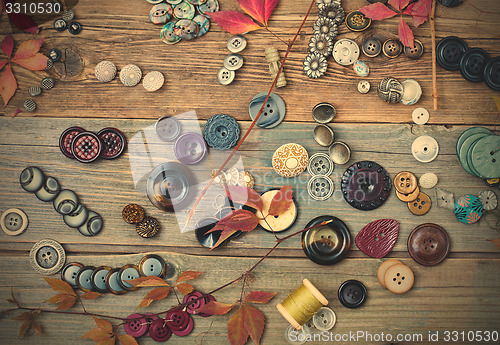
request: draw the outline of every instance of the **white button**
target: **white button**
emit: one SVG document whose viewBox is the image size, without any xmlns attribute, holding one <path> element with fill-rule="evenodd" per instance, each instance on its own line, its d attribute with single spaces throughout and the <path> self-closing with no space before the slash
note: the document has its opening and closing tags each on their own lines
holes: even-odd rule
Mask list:
<svg viewBox="0 0 500 345">
<path fill-rule="evenodd" d="M 230 52 L 235 53 L 242 52 L 240 51 L 244 50 L 247 44 L 247 40 L 242 36 L 238 35 L 235 35 L 230 38 L 227 42 L 227 47 Z"/>
<path fill-rule="evenodd" d="M 359 45 L 358 47 L 357 43 L 349 39 L 340 39 L 335 43 L 332 54 L 336 62 L 342 65 L 350 65 L 354 63 L 359 58 L 360 52 Z"/>
<path fill-rule="evenodd" d="M 429 119 L 429 112 L 424 108 L 420 107 L 413 110 L 412 115 L 412 119 L 415 124 L 422 125 L 427 123 Z"/>
<path fill-rule="evenodd" d="M 28 219 L 26 214 L 22 210 L 13 208 L 5 211 L 1 216 L 0 221 L 0 225 L 2 229 L 7 235 L 14 236 L 21 234 L 25 231 L 28 226 Z"/>
<path fill-rule="evenodd" d="M 235 77 L 235 73 L 233 70 L 229 70 L 225 67 L 222 67 L 219 71 L 217 77 L 218 80 L 221 85 L 229 85 L 233 81 Z"/>
<path fill-rule="evenodd" d="M 332 309 L 331 309 L 327 307 L 322 307 L 313 317 L 313 323 L 316 328 L 321 331 L 327 331 L 333 328 L 336 322 L 336 316 Z"/>
<path fill-rule="evenodd" d="M 290 325 L 286 328 L 285 333 L 285 338 L 289 344 L 297 345 L 301 345 L 305 343 L 306 341 L 306 335 L 307 335 L 303 328 L 300 330 L 294 329 L 296 328 L 291 325 Z"/>
<path fill-rule="evenodd" d="M 148 92 L 152 92 L 156 91 L 162 87 L 164 83 L 164 77 L 162 73 L 158 71 L 152 71 L 148 73 L 147 73 L 143 80 L 143 86 Z"/>
<path fill-rule="evenodd" d="M 233 53 L 226 56 L 223 63 L 224 67 L 231 71 L 234 71 L 240 69 L 243 65 L 243 58 L 238 54 Z"/>
<path fill-rule="evenodd" d="M 427 188 L 429 189 L 434 187 L 438 182 L 438 178 L 436 174 L 432 173 L 426 173 L 420 177 L 419 181 L 419 185 L 423 188 Z"/>
<path fill-rule="evenodd" d="M 406 105 L 412 105 L 418 102 L 422 94 L 421 86 L 420 85 L 416 80 L 412 79 L 407 79 L 402 81 L 403 91 L 402 97 L 400 102 Z"/>
<path fill-rule="evenodd" d="M 414 158 L 420 162 L 427 163 L 433 161 L 437 156 L 439 152 L 439 146 L 436 140 L 429 136 L 425 135 L 417 138 L 414 141 L 411 148 Z"/>
<path fill-rule="evenodd" d="M 368 81 L 364 80 L 363 80 L 358 83 L 358 91 L 363 94 L 368 93 L 370 89 L 370 83 Z"/>
</svg>

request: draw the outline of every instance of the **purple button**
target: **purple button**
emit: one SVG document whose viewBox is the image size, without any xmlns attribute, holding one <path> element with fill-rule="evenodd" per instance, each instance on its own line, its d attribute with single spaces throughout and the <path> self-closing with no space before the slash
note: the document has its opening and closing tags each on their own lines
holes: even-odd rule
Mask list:
<svg viewBox="0 0 500 345">
<path fill-rule="evenodd" d="M 148 322 L 141 314 L 132 314 L 127 317 L 127 319 L 135 319 L 137 320 L 130 321 L 124 324 L 124 329 L 127 334 L 132 336 L 136 338 L 141 336 L 145 334 L 148 330 L 149 327 Z M 136 319 L 139 318 L 141 319 Z"/>
<path fill-rule="evenodd" d="M 201 292 L 197 291 L 194 291 L 189 294 L 185 295 L 184 300 L 183 298 L 183 303 L 188 303 L 186 307 L 186 311 L 190 314 L 197 314 L 199 313 L 195 310 L 206 304 L 206 301 Z"/>
<path fill-rule="evenodd" d="M 173 331 L 169 328 L 164 319 L 159 318 L 151 323 L 150 328 L 150 337 L 154 340 L 158 342 L 164 342 L 168 340 L 171 336 Z"/>
<path fill-rule="evenodd" d="M 207 146 L 205 141 L 201 135 L 197 133 L 192 132 L 188 132 L 183 134 L 176 140 L 174 149 L 176 157 L 181 163 L 189 165 L 195 164 L 199 162 L 203 159 L 206 154 L 207 150 Z"/>
<path fill-rule="evenodd" d="M 189 319 L 187 325 L 185 329 L 181 330 L 172 330 L 172 332 L 176 335 L 180 337 L 183 337 L 189 335 L 192 331 L 194 327 L 194 321 L 192 317 L 190 316 L 188 316 Z"/>
<path fill-rule="evenodd" d="M 211 295 L 205 295 L 205 303 L 208 303 L 212 301 L 216 301 L 215 297 L 214 297 Z M 209 317 L 213 315 L 202 313 L 198 313 L 197 315 L 201 316 L 202 317 Z"/>
<path fill-rule="evenodd" d="M 174 330 L 183 330 L 187 327 L 190 316 L 187 312 L 180 310 L 175 310 L 177 311 L 172 311 L 167 313 L 166 316 L 166 322 L 171 329 Z"/>
</svg>

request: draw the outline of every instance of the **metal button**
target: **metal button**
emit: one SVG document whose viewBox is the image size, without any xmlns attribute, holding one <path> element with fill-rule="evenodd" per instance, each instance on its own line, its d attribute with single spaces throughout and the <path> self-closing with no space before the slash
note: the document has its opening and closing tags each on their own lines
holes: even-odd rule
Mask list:
<svg viewBox="0 0 500 345">
<path fill-rule="evenodd" d="M 97 134 L 102 143 L 101 157 L 105 159 L 115 159 L 122 155 L 125 149 L 127 141 L 124 134 L 120 130 L 110 127 L 101 129 Z"/>
<path fill-rule="evenodd" d="M 403 80 L 401 84 L 403 88 L 403 91 L 402 96 L 400 102 L 406 105 L 412 105 L 418 102 L 422 94 L 421 86 L 420 85 L 416 80 L 412 79 L 405 79 L 407 80 Z"/>
<path fill-rule="evenodd" d="M 403 49 L 403 47 L 399 40 L 395 39 L 389 39 L 384 42 L 382 47 L 382 51 L 387 57 L 391 58 L 395 58 L 400 55 Z"/>
<path fill-rule="evenodd" d="M 363 40 L 362 49 L 364 54 L 369 57 L 375 57 L 379 55 L 382 49 L 382 45 L 380 41 L 378 39 L 374 38 L 369 38 L 364 41 Z"/>
<path fill-rule="evenodd" d="M 369 82 L 365 80 L 363 80 L 358 83 L 358 90 L 361 94 L 365 94 L 369 92 L 371 86 Z"/>
<path fill-rule="evenodd" d="M 179 135 L 181 130 L 181 126 L 180 122 L 177 118 L 168 116 L 163 116 L 156 121 L 155 130 L 159 138 L 164 141 L 169 142 L 176 140 Z"/>
<path fill-rule="evenodd" d="M 108 290 L 112 293 L 116 295 L 120 295 L 126 293 L 127 291 L 118 284 L 118 276 L 120 269 L 121 268 L 115 268 L 108 272 L 108 273 L 106 277 L 106 285 Z"/>
<path fill-rule="evenodd" d="M 411 59 L 418 59 L 422 56 L 424 52 L 424 48 L 422 43 L 418 40 L 414 39 L 414 47 L 413 49 L 409 47 L 404 46 L 404 52 L 407 57 Z"/>
<path fill-rule="evenodd" d="M 335 24 L 335 21 L 329 18 L 323 17 L 319 17 L 315 22 L 313 25 L 313 29 L 314 35 L 325 35 L 331 41 L 333 41 L 333 38 L 337 36 L 338 32 L 337 28 L 337 24 Z"/>
<path fill-rule="evenodd" d="M 345 307 L 353 309 L 359 307 L 365 303 L 367 296 L 367 292 L 366 288 L 362 282 L 355 280 L 348 280 L 341 284 L 338 291 L 338 296 L 339 300 Z"/>
<path fill-rule="evenodd" d="M 229 70 L 225 67 L 221 67 L 221 68 L 218 72 L 217 76 L 218 82 L 222 85 L 227 85 L 231 84 L 235 77 L 235 73 L 234 70 Z"/>
<path fill-rule="evenodd" d="M 390 291 L 396 293 L 404 293 L 408 291 L 412 288 L 414 281 L 414 275 L 411 269 L 407 266 L 403 264 L 395 264 L 388 268 L 385 274 L 384 279 L 385 287 Z"/>
<path fill-rule="evenodd" d="M 7 235 L 14 236 L 22 234 L 28 227 L 28 219 L 26 214 L 22 210 L 14 208 L 11 208 L 2 213 L 0 220 L 0 226 Z"/>
<path fill-rule="evenodd" d="M 345 21 L 347 28 L 351 30 L 352 31 L 357 32 L 366 30 L 371 24 L 372 20 L 371 19 L 366 17 L 361 11 L 357 10 L 351 12 L 346 16 Z"/>
<path fill-rule="evenodd" d="M 429 119 L 430 116 L 428 111 L 424 108 L 420 107 L 413 110 L 412 115 L 412 119 L 415 124 L 422 125 L 427 123 Z"/>
<path fill-rule="evenodd" d="M 39 86 L 31 86 L 30 88 L 29 86 L 28 92 L 31 97 L 35 97 L 41 94 L 42 90 Z"/>
<path fill-rule="evenodd" d="M 340 39 L 335 43 L 332 54 L 336 62 L 342 65 L 349 65 L 354 63 L 359 57 L 360 51 L 359 47 L 355 41 L 348 39 Z"/>
<path fill-rule="evenodd" d="M 96 160 L 101 155 L 102 149 L 102 144 L 101 140 L 95 133 L 91 132 L 81 132 L 74 137 L 71 144 L 71 150 L 73 155 L 79 162 L 86 163 L 90 163 Z"/>
<path fill-rule="evenodd" d="M 24 107 L 26 111 L 31 112 L 35 111 L 37 107 L 36 102 L 34 100 L 30 99 L 26 99 L 23 104 Z"/>
<path fill-rule="evenodd" d="M 55 47 L 48 52 L 48 57 L 54 62 L 56 62 L 60 60 L 61 58 L 61 51 Z"/>
<path fill-rule="evenodd" d="M 141 260 L 139 264 L 139 271 L 142 276 L 151 276 L 164 277 L 166 270 L 166 264 L 162 257 L 158 255 L 152 254 L 144 256 Z"/>
<path fill-rule="evenodd" d="M 120 79 L 123 84 L 127 86 L 133 86 L 137 85 L 140 81 L 142 76 L 142 72 L 138 66 L 131 64 L 124 66 L 120 72 Z"/>
<path fill-rule="evenodd" d="M 54 87 L 54 79 L 49 77 L 46 77 L 41 80 L 41 88 L 47 90 L 48 90 Z"/>
<path fill-rule="evenodd" d="M 227 48 L 230 52 L 234 53 L 238 53 L 242 51 L 246 48 L 247 44 L 247 41 L 245 37 L 241 35 L 235 35 L 230 38 L 227 42 Z"/>
<path fill-rule="evenodd" d="M 317 124 L 313 131 L 313 137 L 318 144 L 322 146 L 329 147 L 333 142 L 335 138 L 334 132 L 333 131 L 328 125 L 322 124 Z"/>
<path fill-rule="evenodd" d="M 481 217 L 484 209 L 482 204 L 480 200 L 476 196 L 470 195 L 464 195 L 457 200 L 455 204 L 454 211 L 456 217 L 459 221 L 463 223 L 468 224 L 476 223 Z"/>
<path fill-rule="evenodd" d="M 63 219 L 66 225 L 73 228 L 78 228 L 84 224 L 87 220 L 89 212 L 85 206 L 81 204 L 79 204 L 75 211 L 69 214 L 63 216 Z"/>
<path fill-rule="evenodd" d="M 406 171 L 402 171 L 404 172 L 400 172 L 395 176 L 394 181 L 394 183 L 395 189 L 399 192 L 403 194 L 409 194 L 413 192 L 417 187 L 418 186 L 416 177 L 413 173 Z"/>
<path fill-rule="evenodd" d="M 436 198 L 438 207 L 446 208 L 452 210 L 454 209 L 455 201 L 453 192 L 449 192 L 444 190 L 440 188 L 435 188 L 436 192 Z"/>
<path fill-rule="evenodd" d="M 323 102 L 314 106 L 312 110 L 312 116 L 314 120 L 318 123 L 325 124 L 330 122 L 334 119 L 336 115 L 336 111 L 335 107 L 331 104 L 329 103 Z"/>
<path fill-rule="evenodd" d="M 92 275 L 95 269 L 95 267 L 91 266 L 86 266 L 80 269 L 77 275 L 76 282 L 78 286 L 79 289 L 86 292 L 91 291 L 92 291 L 93 288 L 92 283 Z"/>
<path fill-rule="evenodd" d="M 146 91 L 152 92 L 156 91 L 162 87 L 164 83 L 164 77 L 162 73 L 157 71 L 154 71 L 147 73 L 143 80 L 143 86 Z"/>
<path fill-rule="evenodd" d="M 79 127 L 70 127 L 65 130 L 61 135 L 59 139 L 59 147 L 62 153 L 67 157 L 73 159 L 75 159 L 72 152 L 71 147 L 72 142 L 75 136 L 85 131 L 83 128 Z"/>
<path fill-rule="evenodd" d="M 418 263 L 422 265 L 429 266 L 436 265 L 445 259 L 449 252 L 450 248 L 450 239 L 448 233 L 439 225 L 431 223 L 426 223 L 420 225 L 413 229 L 408 238 L 407 245 L 408 251 L 411 257 Z"/>
<path fill-rule="evenodd" d="M 331 309 L 327 307 L 323 307 L 313 316 L 312 320 L 314 325 L 318 330 L 323 331 L 328 331 L 333 328 L 336 322 L 336 316 L 332 309 Z"/>
<path fill-rule="evenodd" d="M 68 24 L 68 30 L 71 34 L 76 35 L 80 33 L 82 29 L 81 23 L 74 21 Z"/>
<path fill-rule="evenodd" d="M 60 18 L 59 18 L 54 21 L 53 26 L 56 31 L 63 31 L 67 29 L 67 23 L 64 19 Z"/>
<path fill-rule="evenodd" d="M 426 173 L 422 175 L 419 180 L 419 184 L 422 188 L 426 188 L 428 189 L 432 188 L 437 184 L 438 180 L 438 178 L 436 174 L 432 173 Z"/>
<path fill-rule="evenodd" d="M 332 161 L 336 164 L 342 165 L 347 163 L 350 159 L 351 153 L 349 146 L 346 143 L 338 141 L 332 144 L 329 149 L 329 155 Z"/>
<path fill-rule="evenodd" d="M 150 238 L 156 236 L 160 230 L 160 224 L 156 218 L 148 216 L 145 216 L 142 221 L 138 222 L 136 225 L 136 231 L 139 236 L 146 238 Z"/>
<path fill-rule="evenodd" d="M 177 158 L 181 163 L 189 165 L 196 164 L 200 162 L 205 156 L 207 152 L 207 146 L 205 141 L 201 135 L 197 133 L 193 132 L 188 132 L 181 135 L 176 141 L 174 147 L 174 152 Z"/>
<path fill-rule="evenodd" d="M 21 172 L 19 180 L 22 188 L 28 192 L 34 193 L 35 192 L 42 188 L 45 180 L 45 176 L 43 172 L 39 168 L 35 167 L 27 167 Z"/>
<path fill-rule="evenodd" d="M 331 197 L 334 191 L 334 185 L 332 180 L 328 176 L 324 175 L 314 175 L 309 181 L 307 187 L 308 193 L 312 199 L 319 201 L 324 201 Z"/>
<path fill-rule="evenodd" d="M 292 143 L 281 145 L 274 153 L 272 159 L 272 165 L 274 170 L 280 175 L 284 177 L 294 177 L 299 175 L 306 169 L 308 162 L 308 154 L 305 148 L 298 144 Z"/>
<path fill-rule="evenodd" d="M 95 212 L 93 211 L 89 211 L 88 214 L 86 222 L 81 226 L 77 230 L 82 234 L 86 236 L 93 236 L 98 234 L 101 230 L 103 225 L 103 221 L 101 216 Z"/>
<path fill-rule="evenodd" d="M 125 206 L 122 211 L 122 216 L 125 221 L 130 224 L 134 224 L 138 223 L 143 220 L 143 219 L 145 215 L 145 211 L 143 207 L 137 204 L 130 204 L 126 206 Z"/>
<path fill-rule="evenodd" d="M 333 43 L 332 39 L 328 36 L 323 34 L 317 34 L 319 35 L 315 35 L 311 36 L 309 43 L 309 51 L 312 53 L 316 53 L 321 55 L 325 57 L 327 57 L 332 54 L 333 47 Z"/>
<path fill-rule="evenodd" d="M 495 193 L 490 190 L 486 190 L 488 191 L 483 191 L 479 193 L 478 197 L 481 202 L 483 206 L 484 210 L 489 211 L 493 210 L 497 207 L 498 203 L 497 197 Z"/>
<path fill-rule="evenodd" d="M 154 24 L 164 24 L 170 19 L 173 12 L 172 6 L 170 4 L 164 3 L 159 3 L 154 5 L 151 9 L 149 13 L 149 20 Z"/>
<path fill-rule="evenodd" d="M 125 290 L 132 291 L 138 289 L 138 287 L 135 287 L 127 281 L 133 280 L 139 278 L 140 274 L 137 266 L 132 264 L 128 264 L 128 265 L 123 266 L 120 270 L 117 277 L 118 281 L 122 288 L 127 289 Z"/>
<path fill-rule="evenodd" d="M 282 98 L 278 95 L 274 93 L 271 93 L 264 107 L 263 106 L 265 100 L 269 92 L 261 92 L 253 97 L 249 105 L 249 113 L 252 120 L 254 120 L 262 107 L 263 108 L 262 112 L 259 118 L 256 123 L 259 127 L 268 129 L 273 128 L 279 125 L 283 120 L 285 116 L 286 112 L 286 107 L 284 102 Z"/>
<path fill-rule="evenodd" d="M 49 239 L 44 239 L 39 241 L 31 248 L 29 256 L 32 267 L 38 272 L 44 275 L 51 275 L 56 273 L 60 271 L 63 267 L 65 263 L 66 257 L 65 251 L 61 245 L 57 242 L 53 240 Z"/>
<path fill-rule="evenodd" d="M 50 177 L 46 177 L 43 185 L 35 194 L 38 199 L 45 202 L 49 202 L 55 199 L 58 195 L 61 189 L 60 185 L 56 179 L 52 177 L 48 176 Z"/>
<path fill-rule="evenodd" d="M 79 272 L 84 266 L 83 264 L 75 262 L 73 262 L 65 265 L 63 269 L 61 271 L 61 279 L 66 282 L 74 289 L 78 288 L 78 286 L 76 280 L 77 276 Z"/>
<path fill-rule="evenodd" d="M 330 4 L 326 4 L 320 8 L 319 13 L 319 17 L 324 17 L 332 19 L 337 25 L 343 22 L 345 17 L 345 13 L 344 10 L 341 5 L 340 2 L 333 2 L 333 0 Z"/>
<path fill-rule="evenodd" d="M 391 251 L 396 243 L 399 233 L 400 226 L 398 221 L 393 219 L 380 219 L 369 223 L 363 227 L 356 237 L 355 241 L 357 246 L 362 252 L 371 257 L 378 258 L 383 258 Z"/>
<path fill-rule="evenodd" d="M 73 10 L 65 10 L 62 15 L 62 19 L 66 21 L 67 22 L 71 22 L 69 21 L 73 20 L 75 15 Z"/>
<path fill-rule="evenodd" d="M 96 291 L 100 293 L 104 293 L 108 292 L 108 289 L 106 285 L 106 278 L 108 274 L 111 270 L 111 267 L 105 266 L 101 266 L 96 268 L 93 272 L 91 276 L 91 283 L 94 291 Z"/>
<path fill-rule="evenodd" d="M 469 46 L 460 38 L 453 36 L 449 36 L 444 38 L 437 44 L 436 49 L 436 60 L 439 65 L 443 68 L 447 70 L 452 71 L 459 70 L 461 56 L 465 53 Z"/>
<path fill-rule="evenodd" d="M 65 189 L 61 191 L 53 201 L 53 206 L 56 211 L 62 215 L 66 215 L 71 213 L 75 211 L 79 203 L 78 197 L 73 191 Z"/>
<path fill-rule="evenodd" d="M 430 210 L 432 203 L 430 197 L 426 194 L 422 192 L 420 192 L 416 199 L 410 202 L 408 202 L 408 207 L 411 212 L 415 215 L 416 215 L 420 216 L 425 214 Z"/>
<path fill-rule="evenodd" d="M 226 68 L 233 71 L 240 69 L 243 65 L 243 58 L 238 54 L 233 53 L 226 56 L 223 63 L 225 68 Z"/>
<path fill-rule="evenodd" d="M 282 232 L 287 230 L 293 225 L 296 220 L 297 216 L 297 209 L 296 204 L 294 199 L 292 199 L 292 202 L 288 210 L 281 214 L 277 216 L 271 216 L 266 218 L 266 221 L 262 220 L 258 223 L 262 228 L 267 231 Z M 263 218 L 263 217 L 268 215 L 269 208 L 274 197 L 278 192 L 278 190 L 274 189 L 263 193 L 261 196 L 263 203 L 263 213 L 257 210 L 256 214 L 259 218 Z"/>
<path fill-rule="evenodd" d="M 240 131 L 237 121 L 231 116 L 224 114 L 218 114 L 211 117 L 206 123 L 203 130 L 203 135 L 206 142 L 212 148 L 220 150 L 226 150 L 234 146 L 239 141 Z"/>
<path fill-rule="evenodd" d="M 427 163 L 432 161 L 438 156 L 439 150 L 439 146 L 436 140 L 430 136 L 424 135 L 416 138 L 412 144 L 412 153 L 415 159 L 423 163 Z"/>
<path fill-rule="evenodd" d="M 303 62 L 303 70 L 306 75 L 310 78 L 315 79 L 320 77 L 326 73 L 327 67 L 327 62 L 326 57 L 320 54 L 316 53 L 311 53 L 307 55 Z"/>
<path fill-rule="evenodd" d="M 186 1 L 182 1 L 181 3 L 177 4 L 174 8 L 173 14 L 175 18 L 180 19 L 193 19 L 196 11 L 194 6 L 188 2 Z"/>
<path fill-rule="evenodd" d="M 321 153 L 316 153 L 309 158 L 307 170 L 308 170 L 309 174 L 314 175 L 324 175 L 329 176 L 333 172 L 334 168 L 334 163 L 326 153 L 319 152 Z"/>
<path fill-rule="evenodd" d="M 386 77 L 379 82 L 378 89 L 378 96 L 386 102 L 391 103 L 400 103 L 403 93 L 403 87 L 401 83 L 397 79 L 390 77 Z"/>
</svg>

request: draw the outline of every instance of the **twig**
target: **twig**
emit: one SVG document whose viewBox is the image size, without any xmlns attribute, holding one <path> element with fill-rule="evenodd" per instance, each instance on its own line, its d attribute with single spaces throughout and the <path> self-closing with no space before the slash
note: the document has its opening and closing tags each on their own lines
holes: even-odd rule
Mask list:
<svg viewBox="0 0 500 345">
<path fill-rule="evenodd" d="M 436 57 L 436 49 L 435 26 L 435 18 L 436 0 L 433 0 L 431 9 L 430 18 L 431 34 L 432 56 L 432 71 L 433 93 L 433 109 L 436 110 L 438 109 L 437 99 L 438 101 L 437 82 Z"/>
<path fill-rule="evenodd" d="M 266 216 L 263 219 L 269 228 L 272 232 L 276 239 L 277 240 L 279 240 L 278 236 L 276 235 L 275 231 L 268 222 L 267 219 L 267 217 L 270 215 Z"/>
<path fill-rule="evenodd" d="M 282 39 L 278 36 L 266 26 L 265 25 L 265 29 L 272 35 L 283 43 L 288 47 L 289 43 L 288 43 Z"/>
</svg>

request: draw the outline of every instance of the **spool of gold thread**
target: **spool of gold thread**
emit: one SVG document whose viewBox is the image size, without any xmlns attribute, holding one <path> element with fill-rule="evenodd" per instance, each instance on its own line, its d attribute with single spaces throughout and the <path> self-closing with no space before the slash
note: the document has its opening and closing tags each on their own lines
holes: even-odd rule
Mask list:
<svg viewBox="0 0 500 345">
<path fill-rule="evenodd" d="M 323 295 L 308 279 L 304 279 L 303 284 L 296 289 L 282 302 L 277 305 L 277 309 L 290 324 L 298 330 L 316 314 L 322 306 L 326 306 L 328 304 L 328 300 Z"/>
</svg>

